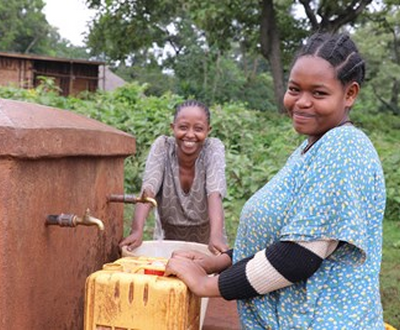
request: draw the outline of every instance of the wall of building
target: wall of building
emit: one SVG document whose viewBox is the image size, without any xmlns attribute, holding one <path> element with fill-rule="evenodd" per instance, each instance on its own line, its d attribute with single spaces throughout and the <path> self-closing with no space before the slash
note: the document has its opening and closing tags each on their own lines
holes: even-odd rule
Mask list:
<svg viewBox="0 0 400 330">
<path fill-rule="evenodd" d="M 0 85 L 5 86 L 12 86 L 20 88 L 30 88 L 37 87 L 40 83 L 40 77 L 42 76 L 54 79 L 56 86 L 60 87 L 60 92 L 62 96 L 77 95 L 83 91 L 96 92 L 100 80 L 105 78 L 99 78 L 99 70 L 100 62 L 95 62 L 63 59 L 59 59 L 47 57 L 34 56 L 22 54 L 16 54 L 0 53 Z"/>
</svg>

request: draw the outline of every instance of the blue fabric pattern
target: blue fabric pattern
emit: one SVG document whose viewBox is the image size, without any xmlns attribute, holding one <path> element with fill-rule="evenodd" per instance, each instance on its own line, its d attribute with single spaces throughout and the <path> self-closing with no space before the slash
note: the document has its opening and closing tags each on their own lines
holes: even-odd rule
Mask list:
<svg viewBox="0 0 400 330">
<path fill-rule="evenodd" d="M 328 330 L 341 329 L 373 330 L 384 329 L 382 310 L 379 288 L 379 276 L 382 247 L 382 226 L 386 197 L 383 172 L 379 158 L 371 142 L 362 131 L 352 126 L 341 126 L 328 131 L 306 154 L 301 154 L 301 150 L 306 146 L 307 140 L 292 154 L 283 168 L 262 188 L 249 199 L 242 211 L 233 257 L 234 262 L 250 256 L 277 241 L 311 241 L 321 239 L 333 239 L 345 242 L 331 256 L 324 260 L 321 266 L 313 276 L 306 280 L 262 296 L 238 301 L 238 307 L 243 329 L 269 329 L 273 330 L 294 329 L 324 329 Z"/>
</svg>

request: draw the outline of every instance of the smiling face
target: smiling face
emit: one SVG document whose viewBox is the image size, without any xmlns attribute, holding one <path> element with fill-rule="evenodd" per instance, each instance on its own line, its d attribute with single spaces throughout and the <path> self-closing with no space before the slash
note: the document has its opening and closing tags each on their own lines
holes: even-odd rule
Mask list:
<svg viewBox="0 0 400 330">
<path fill-rule="evenodd" d="M 200 152 L 206 138 L 211 130 L 205 110 L 197 106 L 189 106 L 181 109 L 178 113 L 174 121 L 171 125 L 172 130 L 178 146 L 178 156 L 192 156 L 197 157 Z"/>
<path fill-rule="evenodd" d="M 351 82 L 344 87 L 336 77 L 336 72 L 329 62 L 319 57 L 311 56 L 303 56 L 297 59 L 291 70 L 287 90 L 284 97 L 284 104 L 289 113 L 296 131 L 301 134 L 307 135 L 310 142 L 314 142 L 326 132 L 332 128 L 337 126 L 348 119 L 349 110 L 354 103 L 358 93 L 359 85 L 355 82 Z"/>
</svg>

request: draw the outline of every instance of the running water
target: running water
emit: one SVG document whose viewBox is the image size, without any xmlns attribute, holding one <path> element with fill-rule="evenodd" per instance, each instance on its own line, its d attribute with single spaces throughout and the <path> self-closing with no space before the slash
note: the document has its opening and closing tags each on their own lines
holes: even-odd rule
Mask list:
<svg viewBox="0 0 400 330">
<path fill-rule="evenodd" d="M 154 208 L 155 227 L 153 234 L 153 240 L 162 241 L 164 238 L 164 229 L 163 231 L 161 222 L 157 208 Z"/>
<path fill-rule="evenodd" d="M 162 248 L 161 244 L 164 239 L 164 230 L 163 230 L 161 222 L 157 208 L 155 206 L 154 210 L 155 226 L 153 234 L 153 240 L 154 240 L 158 242 L 157 246 L 157 250 L 156 252 L 157 256 L 162 256 L 163 254 Z"/>
</svg>

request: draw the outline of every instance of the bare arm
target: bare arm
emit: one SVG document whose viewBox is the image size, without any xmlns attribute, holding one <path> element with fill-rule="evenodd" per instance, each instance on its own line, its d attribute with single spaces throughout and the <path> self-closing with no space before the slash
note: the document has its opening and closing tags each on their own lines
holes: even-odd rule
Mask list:
<svg viewBox="0 0 400 330">
<path fill-rule="evenodd" d="M 201 297 L 217 297 L 221 296 L 218 283 L 219 275 L 211 276 L 209 274 L 218 273 L 228 268 L 233 264 L 230 256 L 224 253 L 217 256 L 215 255 L 208 255 L 194 251 L 180 251 L 173 254 L 167 265 L 165 275 L 167 276 L 174 275 L 186 283 L 192 292 Z"/>
<path fill-rule="evenodd" d="M 145 222 L 150 212 L 152 205 L 148 203 L 137 203 L 135 209 L 135 211 L 131 226 L 131 231 L 129 236 L 128 236 L 120 242 L 119 247 L 127 246 L 127 251 L 131 251 L 142 244 L 143 238 L 143 231 Z M 149 193 L 145 193 L 145 196 L 154 198 L 153 194 Z"/>
<path fill-rule="evenodd" d="M 142 187 L 142 197 L 149 197 L 154 198 L 158 191 L 162 183 L 165 160 L 166 138 L 162 135 L 153 143 L 151 149 L 147 158 Z M 142 244 L 143 238 L 143 230 L 145 222 L 151 209 L 151 205 L 146 203 L 140 203 L 136 204 L 134 216 L 132 222 L 130 235 L 120 242 L 119 247 L 127 246 L 127 249 L 130 251 Z"/>
<path fill-rule="evenodd" d="M 240 299 L 245 299 L 265 294 L 291 285 L 296 282 L 303 281 L 312 276 L 320 266 L 323 260 L 328 257 L 338 247 L 338 241 L 330 240 L 307 242 L 278 242 L 263 250 L 232 265 L 232 261 L 228 253 L 224 253 L 218 256 L 203 256 L 181 253 L 174 255 L 167 264 L 166 275 L 175 275 L 187 284 L 191 291 L 201 297 L 207 296 L 211 297 L 222 296 L 225 300 Z M 208 276 L 213 272 L 219 272 L 217 276 Z"/>
<path fill-rule="evenodd" d="M 226 251 L 228 247 L 226 240 L 224 229 L 224 213 L 221 195 L 217 192 L 213 192 L 208 197 L 208 213 L 210 221 L 210 233 L 209 248 L 211 252 L 216 253 L 220 253 Z"/>
</svg>

